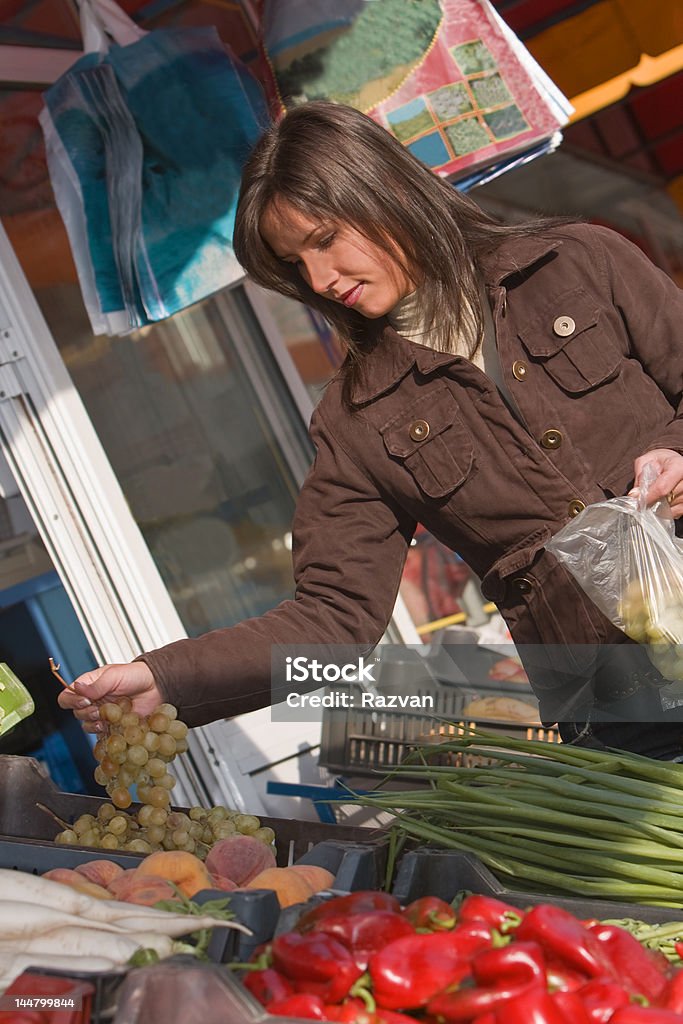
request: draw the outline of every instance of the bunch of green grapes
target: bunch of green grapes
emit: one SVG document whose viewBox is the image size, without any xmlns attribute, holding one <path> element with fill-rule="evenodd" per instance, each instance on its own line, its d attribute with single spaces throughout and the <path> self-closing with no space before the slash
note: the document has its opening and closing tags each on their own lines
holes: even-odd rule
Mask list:
<svg viewBox="0 0 683 1024">
<path fill-rule="evenodd" d="M 98 764 L 94 774 L 95 781 L 105 788 L 114 807 L 124 810 L 132 804 L 131 786 L 136 785 L 139 800 L 143 804 L 166 809 L 170 806 L 170 792 L 175 784 L 175 778 L 166 770 L 176 755 L 187 751 L 188 726 L 177 719 L 177 709 L 171 704 L 162 704 L 146 717 L 132 710 L 130 699 L 123 698 L 117 702 L 104 703 L 100 708 L 100 718 L 105 726 L 105 733 L 98 739 L 93 752 Z"/>
<path fill-rule="evenodd" d="M 124 697 L 117 702 L 104 703 L 100 708 L 100 718 L 106 729 L 95 745 L 94 755 L 98 763 L 94 773 L 95 782 L 105 787 L 111 802 L 101 805 L 96 816 L 89 814 L 81 815 L 72 826 L 56 835 L 56 841 L 63 844 L 92 846 L 105 849 L 148 853 L 160 850 L 181 850 L 193 853 L 203 859 L 214 842 L 234 834 L 249 834 L 269 845 L 274 841 L 273 829 L 261 827 L 259 818 L 218 806 L 207 810 L 200 807 L 192 807 L 188 814 L 170 809 L 171 793 L 176 781 L 167 769 L 174 758 L 188 749 L 188 726 L 177 719 L 177 710 L 172 704 L 162 704 L 146 717 L 134 712 L 130 700 Z M 131 786 L 136 786 L 138 800 L 142 806 L 135 812 L 126 812 L 132 803 Z"/>
</svg>

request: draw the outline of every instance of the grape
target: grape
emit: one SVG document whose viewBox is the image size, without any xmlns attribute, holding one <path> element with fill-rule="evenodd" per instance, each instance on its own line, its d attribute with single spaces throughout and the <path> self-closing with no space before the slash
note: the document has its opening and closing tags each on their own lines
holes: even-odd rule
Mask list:
<svg viewBox="0 0 683 1024">
<path fill-rule="evenodd" d="M 128 828 L 128 820 L 122 815 L 118 814 L 109 821 L 107 825 L 107 830 L 112 834 L 116 836 L 124 835 Z"/>
<path fill-rule="evenodd" d="M 243 834 L 250 834 L 256 831 L 260 828 L 260 821 L 255 815 L 240 814 L 235 817 L 234 821 L 237 831 Z"/>
<path fill-rule="evenodd" d="M 157 785 L 169 790 L 173 789 L 176 784 L 176 780 L 173 776 L 168 773 L 166 773 L 156 781 Z"/>
<path fill-rule="evenodd" d="M 100 847 L 106 849 L 114 850 L 119 848 L 119 840 L 117 836 L 110 832 L 105 832 L 101 838 L 99 844 Z"/>
<path fill-rule="evenodd" d="M 148 804 L 144 804 L 138 812 L 137 817 L 138 824 L 142 827 L 146 827 L 150 824 L 151 816 L 154 808 Z"/>
<path fill-rule="evenodd" d="M 177 747 L 177 741 L 167 733 L 162 733 L 160 736 L 159 749 L 159 754 L 168 758 L 175 756 Z"/>
<path fill-rule="evenodd" d="M 122 719 L 124 712 L 120 704 L 112 702 L 109 702 L 102 705 L 99 710 L 100 718 L 104 721 L 113 724 L 120 723 Z"/>
<path fill-rule="evenodd" d="M 170 804 L 170 792 L 161 786 L 155 786 L 151 788 L 149 795 L 149 803 L 156 807 L 162 807 L 167 808 Z"/>
<path fill-rule="evenodd" d="M 159 825 L 165 825 L 168 818 L 168 811 L 162 807 L 153 807 L 150 816 L 150 825 L 154 826 Z"/>
<path fill-rule="evenodd" d="M 160 737 L 159 734 L 153 731 L 149 731 L 144 734 L 143 745 L 149 753 L 155 753 L 159 748 Z"/>
<path fill-rule="evenodd" d="M 74 830 L 70 829 L 66 829 L 58 834 L 55 839 L 56 842 L 61 844 L 70 845 L 78 844 L 80 841 L 78 836 Z"/>
<path fill-rule="evenodd" d="M 134 852 L 138 852 L 147 854 L 153 852 L 150 843 L 142 839 L 136 838 L 124 844 L 124 849 Z"/>
<path fill-rule="evenodd" d="M 106 754 L 107 750 L 107 741 L 105 737 L 100 737 L 97 741 L 94 746 L 93 751 L 94 756 L 97 761 L 101 761 Z"/>
<path fill-rule="evenodd" d="M 251 834 L 255 838 L 263 842 L 267 845 L 271 845 L 275 839 L 275 833 L 273 829 L 269 827 L 261 827 Z"/>
<path fill-rule="evenodd" d="M 190 837 L 188 830 L 181 827 L 174 830 L 170 836 L 177 847 L 184 847 Z"/>
<path fill-rule="evenodd" d="M 159 758 L 150 758 L 146 765 L 149 776 L 156 779 L 162 777 L 166 772 L 166 762 Z"/>
<path fill-rule="evenodd" d="M 113 779 L 117 775 L 120 766 L 108 756 L 105 756 L 102 761 L 100 766 L 101 770 L 109 779 Z"/>
<path fill-rule="evenodd" d="M 127 742 L 121 734 L 116 733 L 109 736 L 105 743 L 107 754 L 111 757 L 122 752 L 125 752 L 127 748 Z"/>
<path fill-rule="evenodd" d="M 180 721 L 176 720 L 170 722 L 167 729 L 167 734 L 174 738 L 176 740 L 184 739 L 187 735 L 188 731 L 188 726 Z"/>
<path fill-rule="evenodd" d="M 118 813 L 116 808 L 113 807 L 113 805 L 104 803 L 98 809 L 98 818 L 101 823 L 105 824 L 113 818 Z"/>
<path fill-rule="evenodd" d="M 128 750 L 128 761 L 132 764 L 140 767 L 147 764 L 149 757 L 149 753 L 143 745 L 137 743 L 130 746 Z"/>
<path fill-rule="evenodd" d="M 185 739 L 181 739 L 176 741 L 176 753 L 179 754 L 185 753 L 189 747 L 188 741 Z"/>
<path fill-rule="evenodd" d="M 91 830 L 97 821 L 94 816 L 90 814 L 83 814 L 73 823 L 73 831 L 79 836 Z"/>
<path fill-rule="evenodd" d="M 149 842 L 155 845 L 157 844 L 161 844 L 166 834 L 166 828 L 162 825 L 150 825 L 147 829 L 147 838 Z"/>
<path fill-rule="evenodd" d="M 166 703 L 161 705 L 156 709 L 156 713 L 167 715 L 168 719 L 172 721 L 176 719 L 178 713 L 176 707 L 170 704 Z"/>
<path fill-rule="evenodd" d="M 126 727 L 123 733 L 124 741 L 131 747 L 135 745 L 142 745 L 146 734 L 146 730 L 141 725 L 137 724 Z"/>
<path fill-rule="evenodd" d="M 170 720 L 168 716 L 159 712 L 154 712 L 149 718 L 148 723 L 151 730 L 158 733 L 165 733 L 168 727 Z"/>
<path fill-rule="evenodd" d="M 130 806 L 132 802 L 132 798 L 129 790 L 121 786 L 119 786 L 112 790 L 111 797 L 112 803 L 118 808 L 122 808 L 124 809 Z"/>
<path fill-rule="evenodd" d="M 237 833 L 237 829 L 234 823 L 226 820 L 224 820 L 213 827 L 212 834 L 215 840 L 225 839 Z"/>
<path fill-rule="evenodd" d="M 147 805 L 150 804 L 150 795 L 152 786 L 148 784 L 143 784 L 137 786 L 137 792 L 138 798 L 143 805 Z"/>
<path fill-rule="evenodd" d="M 193 806 L 189 811 L 189 816 L 191 820 L 196 821 L 201 821 L 205 818 L 207 814 L 206 810 L 198 806 Z"/>
</svg>

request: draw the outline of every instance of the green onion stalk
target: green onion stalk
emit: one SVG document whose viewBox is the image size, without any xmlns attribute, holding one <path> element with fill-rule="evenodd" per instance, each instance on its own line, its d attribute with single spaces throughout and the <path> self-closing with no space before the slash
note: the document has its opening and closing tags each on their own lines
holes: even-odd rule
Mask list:
<svg viewBox="0 0 683 1024">
<path fill-rule="evenodd" d="M 344 800 L 393 814 L 392 861 L 405 840 L 476 854 L 508 887 L 548 894 L 564 894 L 671 907 L 683 907 L 683 765 L 658 761 L 622 751 L 600 751 L 496 735 L 477 730 L 463 737 L 417 750 L 409 762 L 394 769 L 378 790 Z M 408 790 L 387 790 L 382 787 L 403 778 L 412 786 Z M 465 756 L 482 760 L 476 768 L 462 764 Z M 435 755 L 452 763 L 430 764 Z"/>
</svg>

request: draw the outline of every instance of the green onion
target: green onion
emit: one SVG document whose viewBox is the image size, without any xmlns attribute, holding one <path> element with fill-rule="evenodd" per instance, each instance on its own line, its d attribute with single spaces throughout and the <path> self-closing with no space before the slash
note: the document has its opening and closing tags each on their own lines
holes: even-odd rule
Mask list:
<svg viewBox="0 0 683 1024">
<path fill-rule="evenodd" d="M 354 797 L 355 803 L 394 813 L 393 831 L 402 838 L 473 853 L 509 886 L 558 895 L 563 893 L 662 906 L 683 906 L 683 810 L 683 766 L 618 751 L 600 751 L 472 731 L 469 735 L 417 750 L 408 763 L 393 770 L 389 778 L 394 786 L 400 778 L 414 788 L 398 791 L 382 789 Z M 488 762 L 476 767 L 429 763 L 437 755 L 445 755 L 455 762 L 465 754 Z M 671 943 L 675 929 L 659 937 Z"/>
</svg>

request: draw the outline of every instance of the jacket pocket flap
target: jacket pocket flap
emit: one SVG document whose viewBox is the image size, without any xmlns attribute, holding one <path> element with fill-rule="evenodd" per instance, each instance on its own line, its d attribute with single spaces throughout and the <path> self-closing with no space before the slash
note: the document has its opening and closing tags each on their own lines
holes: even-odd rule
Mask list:
<svg viewBox="0 0 683 1024">
<path fill-rule="evenodd" d="M 540 314 L 526 325 L 520 334 L 525 347 L 532 356 L 541 359 L 551 357 L 562 349 L 580 334 L 597 324 L 599 317 L 598 307 L 594 299 L 582 287 L 570 291 L 557 299 Z M 566 334 L 562 332 L 570 327 L 573 322 L 573 328 Z"/>
<path fill-rule="evenodd" d="M 414 401 L 389 420 L 380 430 L 386 447 L 391 456 L 400 460 L 414 479 L 423 494 L 434 499 L 444 499 L 461 486 L 474 469 L 474 452 L 473 439 L 467 426 L 461 419 L 456 399 L 445 384 L 427 389 Z"/>
<path fill-rule="evenodd" d="M 445 384 L 430 388 L 388 421 L 380 430 L 389 453 L 400 458 L 406 458 L 452 426 L 459 418 L 459 414 L 456 399 Z"/>
</svg>

